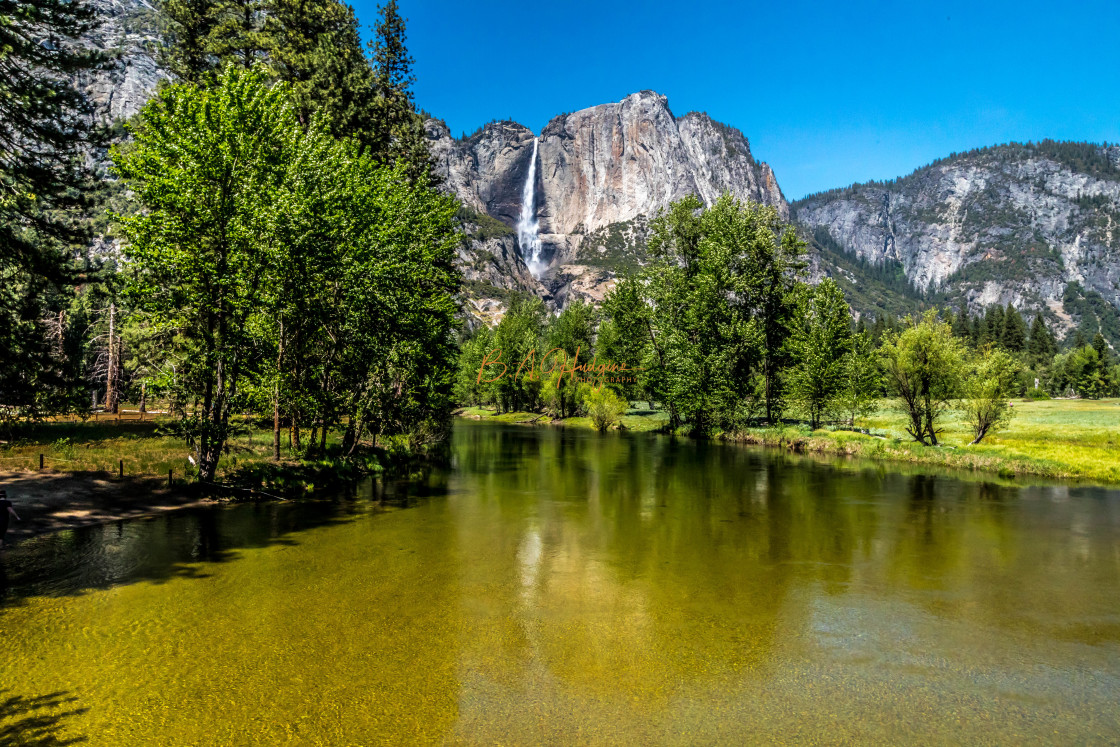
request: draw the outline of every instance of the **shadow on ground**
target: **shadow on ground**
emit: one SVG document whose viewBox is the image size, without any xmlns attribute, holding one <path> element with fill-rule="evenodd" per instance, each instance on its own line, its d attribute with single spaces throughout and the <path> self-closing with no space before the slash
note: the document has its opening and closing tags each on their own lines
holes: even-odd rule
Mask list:
<svg viewBox="0 0 1120 747">
<path fill-rule="evenodd" d="M 0 689 L 0 745 L 47 747 L 56 747 L 88 742 L 85 736 L 62 737 L 57 733 L 64 728 L 66 719 L 85 713 L 88 709 L 77 705 L 79 699 L 63 691 L 37 696 L 13 695 L 10 690 Z"/>
</svg>

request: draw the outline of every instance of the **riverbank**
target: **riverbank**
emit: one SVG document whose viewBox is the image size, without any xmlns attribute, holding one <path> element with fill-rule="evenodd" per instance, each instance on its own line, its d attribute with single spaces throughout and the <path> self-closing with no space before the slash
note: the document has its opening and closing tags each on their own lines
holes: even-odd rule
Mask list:
<svg viewBox="0 0 1120 747">
<path fill-rule="evenodd" d="M 199 496 L 196 492 L 166 486 L 166 478 L 143 476 L 120 479 L 97 473 L 23 472 L 2 472 L 0 476 L 0 486 L 6 491 L 22 521 L 11 520 L 6 539 L 7 545 L 36 534 L 118 521 L 141 518 L 171 511 L 216 503 L 215 499 Z"/>
<path fill-rule="evenodd" d="M 945 419 L 940 447 L 927 447 L 913 441 L 906 433 L 904 415 L 886 406 L 875 415 L 858 423 L 868 434 L 840 428 L 823 428 L 813 432 L 804 424 L 752 429 L 716 435 L 721 439 L 799 452 L 851 457 L 986 472 L 1009 478 L 1017 475 L 1080 480 L 1111 484 L 1120 483 L 1120 399 L 1096 400 L 1053 400 L 1014 403 L 1015 414 L 1008 428 L 987 437 L 980 445 L 970 446 L 971 435 L 966 424 L 955 414 Z M 510 423 L 530 423 L 592 428 L 589 418 L 575 418 L 553 421 L 534 413 L 507 413 L 498 415 L 478 407 L 459 410 L 459 416 Z M 623 427 L 634 431 L 667 429 L 668 415 L 657 410 L 630 410 L 622 419 Z"/>
<path fill-rule="evenodd" d="M 406 464 L 407 456 L 380 450 L 357 459 L 329 458 L 306 460 L 286 458 L 278 462 L 273 459 L 271 430 L 246 426 L 229 443 L 214 483 L 198 483 L 188 448 L 179 437 L 160 433 L 160 421 L 135 415 L 119 418 L 82 421 L 51 421 L 20 426 L 14 437 L 0 443 L 0 488 L 6 489 L 23 521 L 11 520 L 7 537 L 9 543 L 35 534 L 147 516 L 234 499 L 274 499 L 305 495 L 318 489 L 381 471 L 385 464 Z M 328 450 L 337 443 L 328 438 Z"/>
</svg>

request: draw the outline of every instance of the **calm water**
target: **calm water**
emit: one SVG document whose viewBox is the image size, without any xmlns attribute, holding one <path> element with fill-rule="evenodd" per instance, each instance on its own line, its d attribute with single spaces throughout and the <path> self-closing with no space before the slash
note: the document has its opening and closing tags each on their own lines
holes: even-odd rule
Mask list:
<svg viewBox="0 0 1120 747">
<path fill-rule="evenodd" d="M 772 740 L 1022 744 L 1120 741 L 1120 493 L 1091 488 L 1007 486 L 792 459 L 770 452 L 635 434 L 611 435 L 463 422 L 456 426 L 453 469 L 415 487 L 365 485 L 353 496 L 315 503 L 228 507 L 40 537 L 9 550 L 0 562 L 0 744 L 22 737 L 39 745 L 84 739 L 93 745 L 353 744 L 412 741 L 467 743 L 719 743 Z"/>
</svg>

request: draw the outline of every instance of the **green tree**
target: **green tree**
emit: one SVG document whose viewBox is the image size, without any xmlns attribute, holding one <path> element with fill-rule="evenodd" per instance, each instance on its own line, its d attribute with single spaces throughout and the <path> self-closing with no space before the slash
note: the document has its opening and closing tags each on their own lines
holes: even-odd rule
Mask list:
<svg viewBox="0 0 1120 747">
<path fill-rule="evenodd" d="M 92 205 L 90 178 L 83 155 L 101 142 L 103 132 L 89 126 L 94 107 L 74 83 L 105 62 L 105 56 L 85 45 L 85 37 L 98 23 L 96 8 L 85 2 L 58 2 L 54 0 L 0 0 L 0 201 L 0 401 L 31 417 L 63 408 L 75 383 L 68 374 L 69 364 L 59 357 L 68 328 L 64 316 L 54 341 L 40 320 L 65 312 L 77 279 L 68 257 L 88 242 L 88 224 L 78 217 Z"/>
<path fill-rule="evenodd" d="M 460 345 L 460 349 L 454 394 L 456 400 L 459 404 L 480 406 L 488 402 L 487 387 L 481 381 L 481 369 L 486 355 L 492 348 L 492 332 L 488 327 L 482 327 Z"/>
<path fill-rule="evenodd" d="M 229 67 L 212 90 L 181 84 L 167 87 L 142 110 L 134 128 L 135 146 L 112 151 L 118 173 L 128 180 L 146 211 L 122 221 L 127 240 L 126 253 L 132 262 L 131 290 L 141 310 L 155 327 L 177 330 L 176 345 L 184 361 L 195 361 L 190 373 L 178 382 L 203 403 L 202 417 L 189 430 L 197 445 L 200 478 L 211 481 L 230 430 L 230 416 L 239 402 L 240 388 L 252 363 L 253 341 L 249 322 L 259 303 L 261 285 L 267 277 L 271 211 L 269 198 L 279 187 L 299 129 L 282 86 L 267 86 L 261 73 Z"/>
<path fill-rule="evenodd" d="M 750 416 L 752 407 L 760 402 L 771 422 L 782 412 L 783 376 L 791 354 L 786 345 L 796 321 L 802 282 L 804 244 L 793 229 L 783 223 L 774 208 L 734 200 L 726 194 L 706 211 L 694 196 L 674 203 L 653 221 L 649 247 L 654 259 L 643 278 L 649 303 L 658 312 L 652 316 L 652 345 L 660 352 L 663 398 L 670 405 L 671 424 L 687 422 L 695 433 L 706 433 L 714 427 L 736 428 Z"/>
<path fill-rule="evenodd" d="M 159 6 L 164 33 L 167 43 L 161 50 L 164 65 L 181 81 L 197 84 L 203 83 L 214 70 L 215 61 L 213 36 L 220 21 L 220 0 L 163 0 Z"/>
<path fill-rule="evenodd" d="M 978 346 L 990 345 L 1001 345 L 1002 341 L 1005 315 L 1003 307 L 997 304 L 992 304 L 987 309 L 983 321 L 983 325 L 980 338 L 978 341 Z"/>
<path fill-rule="evenodd" d="M 1005 350 L 989 349 L 982 352 L 974 371 L 968 376 L 964 384 L 961 407 L 974 435 L 971 445 L 979 444 L 989 432 L 1006 426 L 1010 421 L 1013 412 L 1009 399 L 1017 385 L 1020 367 L 1015 357 Z"/>
<path fill-rule="evenodd" d="M 889 391 L 900 400 L 909 420 L 907 431 L 917 442 L 927 445 L 938 445 L 939 421 L 958 395 L 963 377 L 965 356 L 962 342 L 953 336 L 950 326 L 938 320 L 936 310 L 929 310 L 918 320 L 907 318 L 902 333 L 889 333 L 880 349 L 881 359 Z"/>
<path fill-rule="evenodd" d="M 378 7 L 378 18 L 370 45 L 373 61 L 375 98 L 372 107 L 372 115 L 375 125 L 372 135 L 372 148 L 377 157 L 391 163 L 402 163 L 411 179 L 431 183 L 434 178 L 422 118 L 416 111 L 412 90 L 415 79 L 412 70 L 413 60 L 406 47 L 406 20 L 400 14 L 396 0 L 388 0 L 387 4 Z"/>
<path fill-rule="evenodd" d="M 835 408 L 843 388 L 843 358 L 851 349 L 850 313 L 842 292 L 832 279 L 828 278 L 807 292 L 806 308 L 800 323 L 795 328 L 790 343 L 793 352 L 790 376 L 790 386 L 793 397 L 809 414 L 811 428 L 818 429 L 824 417 Z"/>
<path fill-rule="evenodd" d="M 841 386 L 838 398 L 838 404 L 842 412 L 848 415 L 849 425 L 855 426 L 858 418 L 868 416 L 877 410 L 882 384 L 882 376 L 874 347 L 870 337 L 865 333 L 858 333 L 852 337 L 850 348 L 841 361 Z"/>
<path fill-rule="evenodd" d="M 328 130 L 335 136 L 355 138 L 365 150 L 375 150 L 382 139 L 377 130 L 374 103 L 376 94 L 374 72 L 362 49 L 357 18 L 349 6 L 335 0 L 268 0 L 269 9 L 262 33 L 269 67 L 275 77 L 290 84 L 293 99 L 300 121 L 307 125 L 317 113 L 325 118 Z"/>
<path fill-rule="evenodd" d="M 1045 323 L 1042 313 L 1040 312 L 1035 315 L 1031 325 L 1027 350 L 1032 360 L 1036 366 L 1049 362 L 1057 351 L 1057 346 Z"/>
<path fill-rule="evenodd" d="M 1016 308 L 1009 303 L 1004 314 L 1003 331 L 1000 342 L 1003 348 L 1013 353 L 1020 353 L 1027 349 L 1027 337 L 1028 331 L 1024 321 Z"/>
<path fill-rule="evenodd" d="M 618 282 L 604 300 L 602 308 L 605 320 L 600 326 L 597 344 L 601 357 L 614 363 L 625 366 L 634 372 L 620 376 L 625 379 L 634 379 L 614 386 L 627 400 L 642 397 L 651 400 L 665 390 L 662 379 L 664 372 L 663 353 L 655 337 L 651 320 L 651 310 L 643 297 L 640 282 L 632 277 L 625 277 Z"/>
<path fill-rule="evenodd" d="M 541 397 L 541 358 L 545 352 L 539 348 L 546 318 L 542 300 L 515 297 L 494 331 L 492 347 L 486 358 L 488 364 L 482 380 L 489 383 L 491 395 L 501 413 L 524 409 L 535 409 Z M 545 363 L 545 370 L 555 361 L 549 361 Z"/>
<path fill-rule="evenodd" d="M 952 324 L 953 334 L 967 344 L 972 344 L 972 320 L 969 314 L 967 301 L 962 299 L 959 311 Z"/>
</svg>

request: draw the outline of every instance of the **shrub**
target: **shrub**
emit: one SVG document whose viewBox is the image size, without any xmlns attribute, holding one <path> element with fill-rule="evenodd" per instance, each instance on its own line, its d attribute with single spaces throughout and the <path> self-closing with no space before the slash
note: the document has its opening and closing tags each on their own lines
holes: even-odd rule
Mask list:
<svg viewBox="0 0 1120 747">
<path fill-rule="evenodd" d="M 627 403 L 620 398 L 615 392 L 605 386 L 590 388 L 585 392 L 583 400 L 584 406 L 596 429 L 602 432 L 619 423 L 621 416 L 627 409 Z"/>
</svg>

